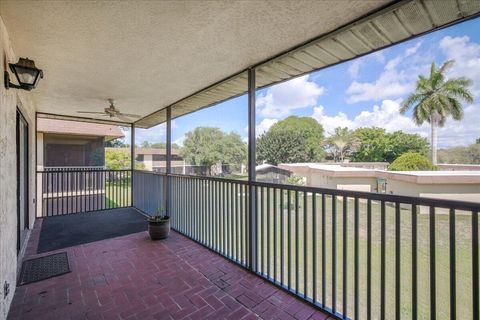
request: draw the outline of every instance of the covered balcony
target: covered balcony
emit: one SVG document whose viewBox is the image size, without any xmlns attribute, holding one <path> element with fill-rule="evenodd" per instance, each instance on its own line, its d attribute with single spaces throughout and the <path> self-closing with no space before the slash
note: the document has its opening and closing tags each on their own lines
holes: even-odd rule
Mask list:
<svg viewBox="0 0 480 320">
<path fill-rule="evenodd" d="M 421 319 L 480 319 L 479 237 L 478 220 L 480 201 L 382 193 L 379 185 L 377 192 L 302 185 L 282 184 L 290 172 L 288 166 L 257 165 L 257 91 L 480 16 L 480 3 L 474 0 L 332 1 L 147 1 L 143 2 L 7 1 L 0 2 L 0 30 L 5 82 L 0 95 L 1 140 L 1 192 L 0 279 L 4 294 L 0 306 L 0 319 Z M 188 166 L 172 135 L 177 120 L 238 98 L 247 119 L 246 163 L 229 170 L 223 163 L 204 166 Z M 16 62 L 20 56 L 32 58 L 45 75 L 32 87 L 17 85 L 7 66 Z M 168 239 L 153 242 L 148 236 L 146 219 L 161 212 L 168 214 L 172 230 Z M 162 130 L 165 140 L 161 146 L 138 146 L 137 133 L 154 128 Z M 112 163 L 128 163 L 114 168 L 105 166 L 107 150 L 119 136 L 127 141 Z M 37 270 L 29 270 L 25 263 L 44 256 L 52 258 Z M 35 274 L 54 269 L 56 276 L 43 280 Z M 56 131 L 41 127 L 40 122 L 55 123 Z M 106 131 L 95 131 L 84 124 L 102 125 Z M 308 163 L 296 169 L 311 171 Z"/>
</svg>

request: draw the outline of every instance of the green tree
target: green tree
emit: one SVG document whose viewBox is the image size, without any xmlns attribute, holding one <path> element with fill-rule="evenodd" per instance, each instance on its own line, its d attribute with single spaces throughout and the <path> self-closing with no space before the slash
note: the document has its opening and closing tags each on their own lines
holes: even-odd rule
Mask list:
<svg viewBox="0 0 480 320">
<path fill-rule="evenodd" d="M 394 162 L 389 165 L 388 169 L 392 171 L 429 171 L 436 170 L 436 168 L 428 158 L 418 153 L 405 153 L 396 159 Z"/>
<path fill-rule="evenodd" d="M 387 133 L 385 129 L 376 127 L 370 128 L 358 128 L 354 133 L 360 141 L 360 143 L 352 157 L 353 160 L 359 162 L 372 162 L 381 161 L 392 162 L 404 153 L 411 152 L 419 153 L 426 156 L 429 151 L 429 145 L 426 139 L 417 134 L 409 134 L 402 131 L 396 131 L 392 133 Z"/>
<path fill-rule="evenodd" d="M 438 153 L 439 163 L 464 164 L 480 164 L 480 143 L 476 143 L 469 146 L 463 147 L 457 147 L 446 149 L 440 149 Z"/>
<path fill-rule="evenodd" d="M 130 148 L 111 148 L 105 150 L 105 160 L 106 168 L 112 170 L 130 169 Z"/>
<path fill-rule="evenodd" d="M 305 178 L 304 178 L 301 176 L 295 174 L 291 174 L 289 177 L 284 180 L 284 184 L 292 185 L 303 186 L 305 185 Z"/>
<path fill-rule="evenodd" d="M 322 145 L 324 134 L 323 127 L 314 119 L 310 117 L 303 117 L 291 116 L 273 125 L 268 131 L 257 138 L 257 161 L 261 162 L 265 161 L 271 164 L 299 162 L 306 162 L 319 161 L 324 158 L 324 152 Z"/>
<path fill-rule="evenodd" d="M 141 148 L 150 148 L 151 146 L 149 142 L 147 141 L 143 141 L 141 144 Z"/>
<path fill-rule="evenodd" d="M 362 128 L 356 129 L 354 133 L 359 140 L 360 140 L 360 144 L 352 157 L 352 160 L 358 162 L 379 162 L 386 161 L 386 154 L 389 150 L 389 141 L 385 129 L 376 127 L 372 127 L 370 128 Z"/>
<path fill-rule="evenodd" d="M 105 142 L 105 147 L 122 148 L 127 147 L 128 145 L 124 143 L 125 142 L 121 139 L 114 139 Z"/>
<path fill-rule="evenodd" d="M 221 160 L 222 164 L 245 164 L 247 161 L 247 143 L 243 142 L 241 137 L 238 133 L 230 132 L 232 133 L 224 134 L 222 139 L 220 147 L 221 147 L 221 152 L 223 156 Z"/>
<path fill-rule="evenodd" d="M 238 134 L 234 133 L 227 134 L 223 132 L 218 128 L 204 127 L 198 127 L 191 131 L 186 133 L 184 143 L 181 154 L 185 160 L 192 164 L 204 167 L 204 173 L 211 175 L 211 167 L 215 164 L 219 163 L 226 164 L 237 164 L 246 162 L 247 154 L 247 147 Z"/>
<path fill-rule="evenodd" d="M 336 162 L 343 162 L 346 157 L 351 157 L 360 145 L 361 143 L 360 139 L 356 136 L 354 131 L 350 130 L 346 127 L 337 127 L 332 135 L 326 139 L 325 144 L 326 149 L 331 158 Z"/>
<path fill-rule="evenodd" d="M 454 60 L 448 60 L 438 70 L 434 62 L 432 63 L 428 79 L 421 74 L 417 80 L 415 92 L 408 96 L 401 106 L 400 111 L 403 115 L 409 109 L 413 106 L 413 113 L 412 118 L 416 125 L 422 125 L 425 121 L 431 125 L 431 136 L 432 162 L 435 166 L 437 162 L 437 150 L 438 140 L 437 133 L 438 127 L 443 127 L 448 116 L 450 116 L 455 120 L 461 120 L 463 117 L 463 108 L 460 101 L 473 102 L 474 98 L 468 87 L 472 84 L 470 80 L 463 77 L 446 79 L 445 74 L 446 70 L 453 65 Z"/>
<path fill-rule="evenodd" d="M 477 138 L 475 143 L 478 144 L 480 144 L 480 138 Z"/>
<path fill-rule="evenodd" d="M 155 143 L 150 143 L 150 148 L 161 149 L 166 149 L 166 143 L 164 142 L 157 142 Z M 171 149 L 180 149 L 180 148 L 176 143 L 172 143 L 171 147 L 173 148 Z"/>
<path fill-rule="evenodd" d="M 402 131 L 396 131 L 390 134 L 387 134 L 387 149 L 385 153 L 385 161 L 392 162 L 400 156 L 405 153 L 409 152 L 413 152 L 421 154 L 427 156 L 430 150 L 428 140 L 424 138 L 417 134 L 409 134 Z"/>
</svg>

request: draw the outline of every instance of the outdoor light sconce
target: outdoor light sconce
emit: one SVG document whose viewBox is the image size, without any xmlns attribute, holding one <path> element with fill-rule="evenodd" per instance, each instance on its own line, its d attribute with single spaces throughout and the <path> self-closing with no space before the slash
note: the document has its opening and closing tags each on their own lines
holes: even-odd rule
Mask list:
<svg viewBox="0 0 480 320">
<path fill-rule="evenodd" d="M 19 84 L 18 85 L 11 83 L 8 71 L 5 70 L 4 75 L 5 88 L 8 89 L 10 88 L 21 89 L 29 91 L 35 88 L 40 78 L 43 78 L 43 71 L 35 67 L 34 61 L 27 58 L 20 58 L 17 64 L 9 64 L 10 69 L 15 75 Z"/>
</svg>

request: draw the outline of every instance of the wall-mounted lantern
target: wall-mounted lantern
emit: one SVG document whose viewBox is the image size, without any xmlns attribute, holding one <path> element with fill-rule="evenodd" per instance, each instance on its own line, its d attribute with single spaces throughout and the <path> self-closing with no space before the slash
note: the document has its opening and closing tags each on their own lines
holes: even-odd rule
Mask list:
<svg viewBox="0 0 480 320">
<path fill-rule="evenodd" d="M 29 91 L 35 88 L 39 80 L 39 79 L 43 78 L 43 71 L 35 67 L 34 61 L 27 58 L 20 58 L 16 64 L 9 64 L 10 69 L 15 75 L 19 84 L 18 85 L 11 83 L 8 71 L 5 71 L 4 76 L 5 88 L 7 89 L 11 88 L 27 90 Z"/>
</svg>

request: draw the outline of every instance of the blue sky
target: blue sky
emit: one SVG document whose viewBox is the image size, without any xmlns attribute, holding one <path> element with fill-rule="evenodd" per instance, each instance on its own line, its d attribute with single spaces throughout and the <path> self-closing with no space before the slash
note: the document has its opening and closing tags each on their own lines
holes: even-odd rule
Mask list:
<svg viewBox="0 0 480 320">
<path fill-rule="evenodd" d="M 408 115 L 400 115 L 398 109 L 403 99 L 413 90 L 419 74 L 427 74 L 432 60 L 439 65 L 449 59 L 455 59 L 457 63 L 448 71 L 447 76 L 465 76 L 473 80 L 472 91 L 476 98 L 474 104 L 465 104 L 465 118 L 460 123 L 450 120 L 439 131 L 439 147 L 447 147 L 472 144 L 480 135 L 480 35 L 480 19 L 478 18 L 403 43 L 354 60 L 321 70 L 257 92 L 257 135 L 265 131 L 274 123 L 291 115 L 314 117 L 324 127 L 327 135 L 337 126 L 346 126 L 352 129 L 367 126 L 379 126 L 389 131 L 402 130 L 428 137 L 430 128 L 426 125 L 419 127 L 415 126 Z M 172 140 L 181 144 L 185 133 L 199 126 L 217 127 L 227 132 L 233 131 L 239 133 L 245 140 L 247 136 L 247 97 L 243 96 L 177 119 L 173 123 Z M 165 141 L 165 130 L 163 125 L 151 129 L 136 131 L 137 143 L 146 140 L 152 142 Z"/>
</svg>

